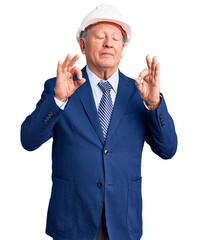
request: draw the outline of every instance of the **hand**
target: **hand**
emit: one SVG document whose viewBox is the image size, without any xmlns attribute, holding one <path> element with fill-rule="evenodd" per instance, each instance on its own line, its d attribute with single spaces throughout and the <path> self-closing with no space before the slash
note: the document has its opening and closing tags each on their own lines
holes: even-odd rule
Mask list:
<svg viewBox="0 0 198 240">
<path fill-rule="evenodd" d="M 79 58 L 79 56 L 77 53 L 71 60 L 71 54 L 68 54 L 66 58 L 63 63 L 60 61 L 58 62 L 57 71 L 57 76 L 56 85 L 54 91 L 55 97 L 61 101 L 64 101 L 65 99 L 70 97 L 76 90 L 79 87 L 86 81 L 83 77 L 82 79 L 82 74 L 81 70 L 77 67 L 75 66 L 74 68 L 73 66 Z M 73 77 L 76 73 L 78 79 L 75 81 L 74 82 Z"/>
<path fill-rule="evenodd" d="M 144 69 L 136 80 L 136 86 L 139 91 L 142 98 L 148 105 L 156 106 L 160 104 L 160 63 L 157 63 L 157 58 L 155 57 L 153 57 L 152 62 L 149 56 L 147 54 L 146 58 L 148 69 Z"/>
</svg>

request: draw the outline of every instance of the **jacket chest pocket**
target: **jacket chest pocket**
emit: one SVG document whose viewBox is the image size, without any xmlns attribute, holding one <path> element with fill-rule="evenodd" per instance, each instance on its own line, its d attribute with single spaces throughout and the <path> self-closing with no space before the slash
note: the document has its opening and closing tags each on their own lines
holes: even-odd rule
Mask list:
<svg viewBox="0 0 198 240">
<path fill-rule="evenodd" d="M 61 237 L 61 232 L 63 233 L 72 230 L 75 226 L 76 216 L 75 195 L 76 189 L 76 185 L 74 182 L 62 180 L 63 179 L 55 178 L 54 176 L 53 180 L 53 184 L 51 197 L 48 210 L 48 221 L 51 226 L 55 231 L 59 232 L 59 233 Z"/>
<path fill-rule="evenodd" d="M 141 177 L 140 179 L 133 181 L 129 183 L 128 192 L 128 201 L 127 220 L 127 226 L 129 231 L 133 233 L 137 233 L 141 232 L 142 228 L 142 203 L 141 184 Z"/>
</svg>

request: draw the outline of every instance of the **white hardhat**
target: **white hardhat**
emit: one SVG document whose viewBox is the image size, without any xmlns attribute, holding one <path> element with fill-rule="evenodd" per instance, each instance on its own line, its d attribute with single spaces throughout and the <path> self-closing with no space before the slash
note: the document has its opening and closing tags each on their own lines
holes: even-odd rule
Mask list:
<svg viewBox="0 0 198 240">
<path fill-rule="evenodd" d="M 113 6 L 104 4 L 98 6 L 92 11 L 83 19 L 82 23 L 77 32 L 76 39 L 77 37 L 77 41 L 79 41 L 81 34 L 82 30 L 83 31 L 89 26 L 96 23 L 101 22 L 109 22 L 114 23 L 120 26 L 124 31 L 126 33 L 125 46 L 129 43 L 131 36 L 131 28 L 125 21 L 125 20 L 120 13 L 118 9 Z"/>
</svg>

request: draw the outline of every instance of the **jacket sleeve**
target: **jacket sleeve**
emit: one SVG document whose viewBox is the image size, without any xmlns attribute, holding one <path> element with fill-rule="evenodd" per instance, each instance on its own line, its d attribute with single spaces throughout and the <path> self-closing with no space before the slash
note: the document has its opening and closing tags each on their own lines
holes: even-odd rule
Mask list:
<svg viewBox="0 0 198 240">
<path fill-rule="evenodd" d="M 161 101 L 161 102 L 159 107 L 153 110 L 146 110 L 146 119 L 148 128 L 148 132 L 146 141 L 150 146 L 153 152 L 157 154 L 159 156 L 164 159 L 169 159 L 173 157 L 176 152 L 177 148 L 177 137 L 173 120 L 168 112 L 165 101 L 163 95 Z"/>
<path fill-rule="evenodd" d="M 41 97 L 40 101 L 37 103 L 36 108 L 24 121 L 21 126 L 21 141 L 22 145 L 26 150 L 31 151 L 32 151 L 38 148 L 45 142 L 53 136 L 53 128 L 55 124 L 61 115 L 63 111 L 56 104 L 54 98 L 54 92 L 53 90 L 55 86 L 55 79 L 51 79 L 45 82 L 44 90 Z"/>
</svg>

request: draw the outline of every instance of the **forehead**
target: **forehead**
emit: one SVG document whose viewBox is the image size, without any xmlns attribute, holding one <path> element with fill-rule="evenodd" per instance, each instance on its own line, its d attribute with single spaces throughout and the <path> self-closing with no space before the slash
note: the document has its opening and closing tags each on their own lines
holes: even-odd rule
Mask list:
<svg viewBox="0 0 198 240">
<path fill-rule="evenodd" d="M 111 24 L 105 23 L 100 23 L 102 24 L 98 24 L 94 26 L 89 29 L 90 31 L 90 33 L 107 32 L 113 34 L 118 34 L 122 35 L 122 34 L 119 28 Z"/>
</svg>

